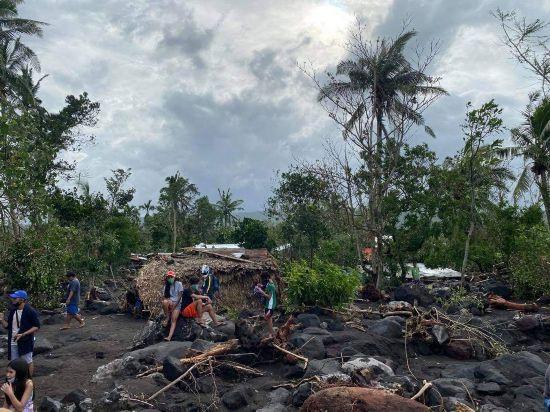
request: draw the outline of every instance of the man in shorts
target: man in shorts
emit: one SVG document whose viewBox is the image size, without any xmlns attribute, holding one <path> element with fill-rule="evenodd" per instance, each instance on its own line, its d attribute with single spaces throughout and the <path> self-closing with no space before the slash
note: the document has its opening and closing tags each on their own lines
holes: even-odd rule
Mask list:
<svg viewBox="0 0 550 412">
<path fill-rule="evenodd" d="M 36 311 L 27 302 L 28 296 L 25 290 L 19 290 L 9 295 L 12 301 L 12 307 L 9 312 L 7 321 L 2 318 L 2 325 L 8 329 L 8 358 L 10 361 L 18 358 L 23 358 L 28 364 L 31 377 L 34 371 L 33 361 L 34 339 L 34 333 L 40 329 L 40 323 Z"/>
<path fill-rule="evenodd" d="M 81 289 L 79 280 L 78 280 L 74 271 L 68 271 L 66 276 L 68 280 L 67 290 L 66 307 L 66 318 L 65 325 L 59 329 L 62 330 L 66 330 L 70 328 L 70 324 L 73 318 L 76 319 L 79 324 L 79 329 L 85 326 L 84 319 L 81 317 L 79 308 L 80 294 Z"/>
<path fill-rule="evenodd" d="M 202 317 L 205 312 L 208 313 L 212 321 L 214 327 L 224 324 L 217 321 L 215 312 L 212 306 L 211 299 L 206 295 L 199 294 L 196 287 L 191 286 L 183 290 L 182 299 L 182 316 L 186 318 L 195 318 L 199 324 L 204 325 Z M 196 285 L 199 283 L 199 279 L 195 278 L 190 278 L 190 285 Z"/>
</svg>

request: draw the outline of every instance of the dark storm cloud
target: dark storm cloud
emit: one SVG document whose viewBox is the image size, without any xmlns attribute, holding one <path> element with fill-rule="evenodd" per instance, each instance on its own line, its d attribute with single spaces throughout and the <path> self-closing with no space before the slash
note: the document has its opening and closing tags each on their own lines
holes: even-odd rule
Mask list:
<svg viewBox="0 0 550 412">
<path fill-rule="evenodd" d="M 303 1 L 252 2 L 248 1 L 108 0 L 27 0 L 22 9 L 22 15 L 50 22 L 43 39 L 29 40 L 50 77 L 44 81 L 41 96 L 49 108 L 59 108 L 66 94 L 88 91 L 92 99 L 100 100 L 102 112 L 96 130 L 97 144 L 75 155 L 80 162 L 78 171 L 87 176 L 94 190 L 104 190 L 103 178 L 116 168 L 132 168 L 131 184 L 137 187 L 136 204 L 156 199 L 165 178 L 179 170 L 215 201 L 218 189 L 230 187 L 237 197 L 244 199 L 247 210 L 261 209 L 269 193 L 275 169 L 283 170 L 297 158 L 308 160 L 322 158 L 325 138 L 339 138 L 340 134 L 317 103 L 312 83 L 296 66 L 296 62 L 311 61 L 320 73 L 336 64 L 343 56 L 344 26 L 351 23 L 354 15 L 367 16 L 372 35 L 394 36 L 400 32 L 403 19 L 411 17 L 412 25 L 419 33 L 417 41 L 423 43 L 435 38 L 440 40 L 441 51 L 432 68 L 451 92 L 451 96 L 442 98 L 425 113 L 426 122 L 432 126 L 438 137 L 434 140 L 417 131 L 412 142 L 427 141 L 440 156 L 453 155 L 461 144 L 460 126 L 467 100 L 478 102 L 494 97 L 503 107 L 506 125 L 514 126 L 531 84 L 504 51 L 499 56 L 498 27 L 489 12 L 498 6 L 507 9 L 518 6 L 514 1 L 435 0 Z M 522 13 L 528 16 L 540 15 L 545 0 L 521 3 Z"/>
</svg>

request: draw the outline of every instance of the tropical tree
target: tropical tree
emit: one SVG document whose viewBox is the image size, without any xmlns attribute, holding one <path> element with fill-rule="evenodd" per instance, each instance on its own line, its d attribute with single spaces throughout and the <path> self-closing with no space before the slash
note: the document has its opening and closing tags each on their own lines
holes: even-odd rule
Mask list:
<svg viewBox="0 0 550 412">
<path fill-rule="evenodd" d="M 550 224 L 550 184 L 549 180 L 550 166 L 550 99 L 546 98 L 539 102 L 540 93 L 532 93 L 529 97 L 529 103 L 523 112 L 524 122 L 518 127 L 511 130 L 511 137 L 514 145 L 502 149 L 501 154 L 506 157 L 523 157 L 524 167 L 516 183 L 513 193 L 516 202 L 520 195 L 527 191 L 534 181 L 540 193 L 546 214 L 546 226 Z"/>
<path fill-rule="evenodd" d="M 18 97 L 17 92 L 24 98 L 28 99 L 35 85 L 29 84 L 29 76 L 31 67 L 40 72 L 40 65 L 37 57 L 35 53 L 18 39 L 14 40 L 9 40 L 5 39 L 0 41 L 0 98 L 16 99 Z"/>
<path fill-rule="evenodd" d="M 0 0 L 0 40 L 14 40 L 18 38 L 22 35 L 41 36 L 46 23 L 34 20 L 19 17 L 17 7 L 25 1 L 23 0 Z"/>
<path fill-rule="evenodd" d="M 145 217 L 147 217 L 149 216 L 151 211 L 155 210 L 155 206 L 152 204 L 152 200 L 149 200 L 143 204 L 139 207 L 140 209 L 145 210 Z"/>
<path fill-rule="evenodd" d="M 465 176 L 469 200 L 469 227 L 465 244 L 462 268 L 462 281 L 464 282 L 470 247 L 470 242 L 475 228 L 476 220 L 478 216 L 478 204 L 490 196 L 492 189 L 506 190 L 506 181 L 512 178 L 511 172 L 503 166 L 501 157 L 498 155 L 501 149 L 502 140 L 497 140 L 487 145 L 484 140 L 491 135 L 500 133 L 504 125 L 500 116 L 503 110 L 492 100 L 482 105 L 479 109 L 472 109 L 472 104 L 468 101 L 467 108 L 466 121 L 462 126 L 465 144 L 459 159 L 459 167 Z"/>
<path fill-rule="evenodd" d="M 416 35 L 416 31 L 404 31 L 394 39 L 378 39 L 374 44 L 367 40 L 361 24 L 353 36 L 347 49 L 353 57 L 338 64 L 335 74 L 328 73 L 329 81 L 322 85 L 312 76 L 319 88 L 319 99 L 334 120 L 343 128 L 343 137 L 356 147 L 361 166 L 360 179 L 356 180 L 360 186 L 359 192 L 366 194 L 367 206 L 360 208 L 366 211 L 367 232 L 376 245 L 373 260 L 373 270 L 379 286 L 384 266 L 382 260 L 385 219 L 382 207 L 383 199 L 390 185 L 408 131 L 414 126 L 424 126 L 427 133 L 433 136 L 433 131 L 425 125 L 422 113 L 436 98 L 447 93 L 438 84 L 439 79 L 429 76 L 426 71 L 435 54 L 434 48 L 423 61 L 411 62 L 405 55 L 405 48 L 411 39 Z"/>
<path fill-rule="evenodd" d="M 220 216 L 220 220 L 223 227 L 227 227 L 233 224 L 237 219 L 237 218 L 234 214 L 235 211 L 244 209 L 240 206 L 244 203 L 241 199 L 233 200 L 232 198 L 233 194 L 231 192 L 229 187 L 227 191 L 221 191 L 219 188 L 218 191 L 220 198 L 216 203 L 216 206 L 219 212 Z"/>
<path fill-rule="evenodd" d="M 178 219 L 184 217 L 191 206 L 193 198 L 198 195 L 198 191 L 195 185 L 189 182 L 189 180 L 183 177 L 177 172 L 176 174 L 165 179 L 167 186 L 163 187 L 160 192 L 159 203 L 169 211 L 171 216 L 172 236 L 172 245 L 173 253 L 176 252 L 178 226 Z"/>
</svg>

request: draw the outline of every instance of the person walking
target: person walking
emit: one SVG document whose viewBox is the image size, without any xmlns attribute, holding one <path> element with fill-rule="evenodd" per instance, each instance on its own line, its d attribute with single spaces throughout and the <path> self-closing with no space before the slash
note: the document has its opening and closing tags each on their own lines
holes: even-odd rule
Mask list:
<svg viewBox="0 0 550 412">
<path fill-rule="evenodd" d="M 10 362 L 7 368 L 6 377 L 6 382 L 0 388 L 5 397 L 4 402 L 4 408 L 9 411 L 33 412 L 34 410 L 33 400 L 34 392 L 34 387 L 29 370 L 29 366 L 25 360 L 21 358 L 18 358 Z"/>
<path fill-rule="evenodd" d="M 33 359 L 34 341 L 34 335 L 40 328 L 40 323 L 37 313 L 31 305 L 27 303 L 28 295 L 26 291 L 22 290 L 18 290 L 8 296 L 12 301 L 12 307 L 9 312 L 7 321 L 2 318 L 2 324 L 8 331 L 8 360 L 14 360 L 22 357 L 29 366 L 30 375 L 32 376 L 34 371 Z"/>
<path fill-rule="evenodd" d="M 76 276 L 75 272 L 71 271 L 67 271 L 68 284 L 67 288 L 66 309 L 66 318 L 65 325 L 59 329 L 62 330 L 66 330 L 70 328 L 70 324 L 72 319 L 76 319 L 79 323 L 79 328 L 85 327 L 85 323 L 79 312 L 80 312 L 79 305 L 81 288 L 80 283 Z"/>
</svg>

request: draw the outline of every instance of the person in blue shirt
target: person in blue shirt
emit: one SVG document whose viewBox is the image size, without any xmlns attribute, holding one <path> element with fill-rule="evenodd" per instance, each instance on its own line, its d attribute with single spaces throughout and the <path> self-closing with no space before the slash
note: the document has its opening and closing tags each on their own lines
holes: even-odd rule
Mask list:
<svg viewBox="0 0 550 412">
<path fill-rule="evenodd" d="M 8 359 L 11 360 L 22 358 L 28 363 L 31 377 L 34 371 L 33 360 L 34 340 L 34 334 L 40 329 L 40 324 L 37 313 L 31 305 L 27 303 L 28 297 L 27 292 L 23 290 L 19 290 L 9 295 L 12 302 L 12 306 L 9 312 L 7 321 L 2 318 L 2 324 L 8 331 Z"/>
<path fill-rule="evenodd" d="M 67 288 L 66 309 L 66 321 L 64 326 L 59 329 L 62 330 L 66 330 L 70 328 L 70 323 L 74 317 L 79 323 L 79 329 L 85 326 L 84 320 L 80 314 L 79 305 L 80 297 L 80 293 L 81 289 L 79 280 L 76 278 L 76 274 L 71 271 L 67 271 L 68 284 Z"/>
</svg>

